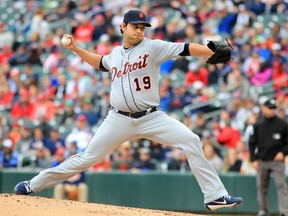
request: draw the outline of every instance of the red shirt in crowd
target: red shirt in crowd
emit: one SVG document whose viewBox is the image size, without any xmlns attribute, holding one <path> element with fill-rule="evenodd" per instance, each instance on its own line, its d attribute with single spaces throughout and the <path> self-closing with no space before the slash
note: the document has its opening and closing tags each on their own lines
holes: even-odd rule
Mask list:
<svg viewBox="0 0 288 216">
<path fill-rule="evenodd" d="M 75 31 L 75 37 L 77 41 L 82 42 L 91 42 L 92 40 L 93 33 L 94 27 L 92 23 L 88 21 L 89 22 L 86 22 L 78 26 Z"/>
<path fill-rule="evenodd" d="M 28 90 L 24 89 L 23 88 L 20 92 L 19 97 L 20 95 L 19 101 L 15 103 L 12 107 L 11 112 L 11 116 L 16 119 L 21 118 L 25 118 L 32 119 L 33 117 L 34 104 L 30 102 L 30 95 Z"/>
<path fill-rule="evenodd" d="M 228 127 L 223 128 L 217 138 L 217 141 L 227 147 L 232 148 L 236 148 L 237 145 L 241 138 L 241 135 L 239 131 L 234 129 L 230 126 L 226 126 Z"/>
<path fill-rule="evenodd" d="M 4 109 L 8 109 L 11 108 L 13 101 L 14 96 L 12 92 L 11 91 L 1 94 L 0 92 L 0 110 Z"/>
<path fill-rule="evenodd" d="M 27 103 L 16 102 L 12 107 L 11 114 L 12 117 L 16 119 L 21 118 L 25 118 L 32 119 L 33 115 L 33 111 L 34 107 L 32 103 L 29 102 Z"/>
<path fill-rule="evenodd" d="M 204 68 L 199 68 L 197 72 L 189 70 L 186 74 L 185 81 L 186 86 L 190 86 L 196 81 L 200 81 L 205 85 L 203 86 L 207 86 L 208 82 L 208 70 Z"/>
</svg>

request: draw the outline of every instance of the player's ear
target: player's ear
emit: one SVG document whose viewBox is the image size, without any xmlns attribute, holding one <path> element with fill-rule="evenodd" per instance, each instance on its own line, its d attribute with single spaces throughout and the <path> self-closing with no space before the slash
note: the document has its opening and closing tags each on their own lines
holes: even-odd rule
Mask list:
<svg viewBox="0 0 288 216">
<path fill-rule="evenodd" d="M 124 22 L 122 22 L 122 24 L 120 26 L 121 31 L 123 31 L 123 29 L 127 27 L 127 24 Z"/>
</svg>

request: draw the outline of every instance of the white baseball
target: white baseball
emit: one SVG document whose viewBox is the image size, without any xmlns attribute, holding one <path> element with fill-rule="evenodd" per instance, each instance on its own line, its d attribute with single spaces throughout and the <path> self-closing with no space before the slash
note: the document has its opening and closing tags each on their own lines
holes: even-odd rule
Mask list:
<svg viewBox="0 0 288 216">
<path fill-rule="evenodd" d="M 65 46 L 69 46 L 71 42 L 71 39 L 69 38 L 63 37 L 61 40 L 62 45 Z"/>
</svg>

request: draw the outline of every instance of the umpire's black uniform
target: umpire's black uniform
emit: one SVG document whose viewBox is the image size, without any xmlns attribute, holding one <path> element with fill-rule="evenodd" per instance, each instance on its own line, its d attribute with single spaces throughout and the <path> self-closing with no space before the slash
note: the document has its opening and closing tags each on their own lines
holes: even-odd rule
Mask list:
<svg viewBox="0 0 288 216">
<path fill-rule="evenodd" d="M 278 117 L 275 113 L 275 100 L 267 100 L 262 106 L 263 118 L 259 119 L 255 124 L 254 129 L 250 136 L 249 140 L 250 160 L 252 161 L 258 161 L 259 167 L 257 178 L 258 200 L 260 210 L 258 214 L 260 216 L 264 216 L 268 215 L 268 201 L 267 197 L 270 179 L 270 175 L 273 175 L 277 190 L 280 215 L 288 216 L 288 194 L 285 176 L 285 166 L 284 159 L 275 161 L 275 156 L 281 151 L 284 155 L 284 156 L 288 154 L 288 126 L 286 122 Z"/>
</svg>

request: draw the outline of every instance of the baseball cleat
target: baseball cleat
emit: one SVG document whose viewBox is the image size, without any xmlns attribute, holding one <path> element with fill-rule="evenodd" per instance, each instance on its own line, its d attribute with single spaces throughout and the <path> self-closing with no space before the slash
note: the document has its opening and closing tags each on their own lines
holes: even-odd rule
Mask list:
<svg viewBox="0 0 288 216">
<path fill-rule="evenodd" d="M 205 207 L 209 210 L 215 211 L 216 210 L 220 208 L 229 208 L 240 205 L 242 204 L 243 200 L 241 197 L 233 197 L 228 195 L 220 198 L 211 202 L 205 204 Z"/>
<path fill-rule="evenodd" d="M 19 183 L 15 186 L 15 187 L 13 191 L 13 193 L 20 195 L 27 195 L 33 193 L 33 192 L 30 185 L 30 181 L 23 181 Z"/>
</svg>

